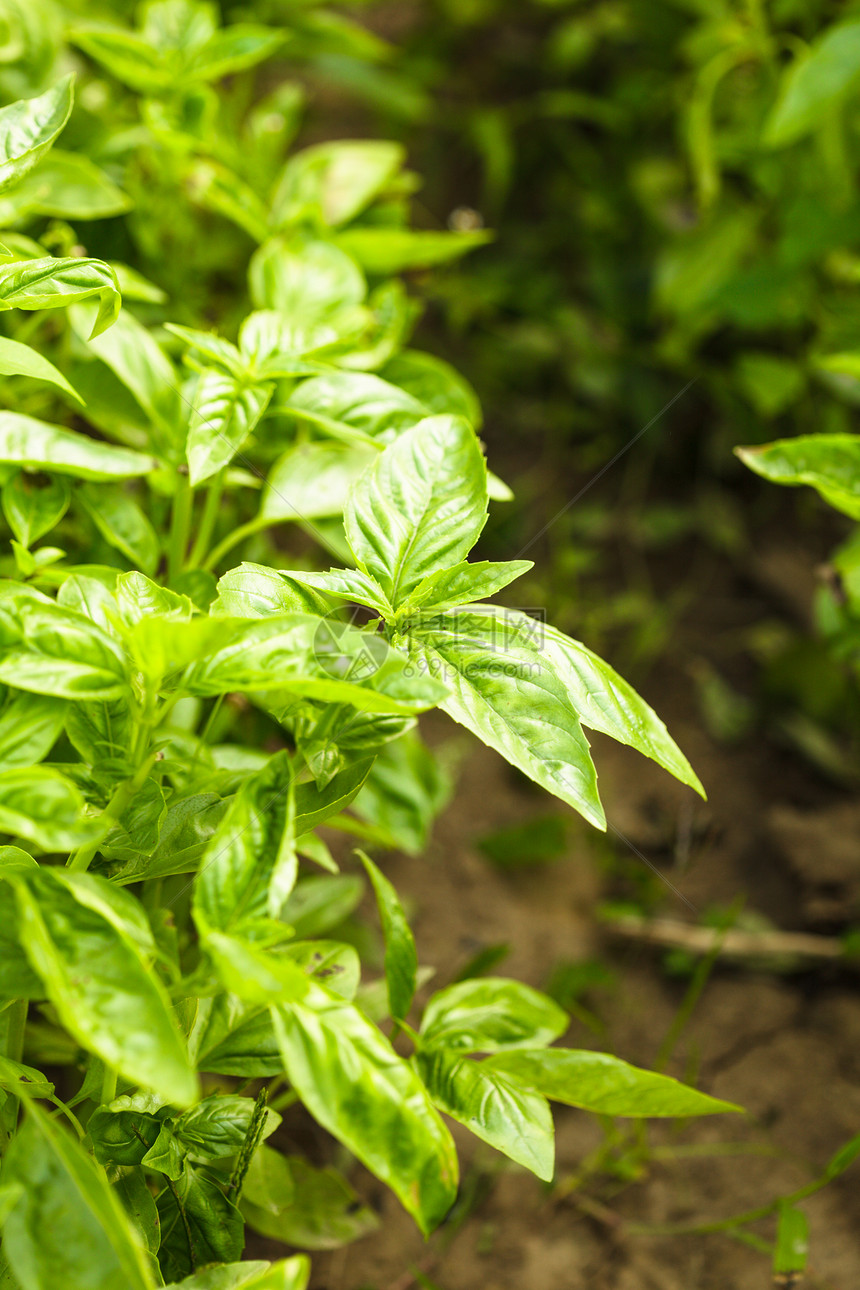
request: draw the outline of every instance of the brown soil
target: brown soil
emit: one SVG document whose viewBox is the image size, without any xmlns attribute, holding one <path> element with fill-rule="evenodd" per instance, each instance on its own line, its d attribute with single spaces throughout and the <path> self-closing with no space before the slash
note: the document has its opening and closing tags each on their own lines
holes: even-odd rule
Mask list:
<svg viewBox="0 0 860 1290">
<path fill-rule="evenodd" d="M 575 824 L 564 860 L 510 873 L 493 869 L 475 845 L 482 835 L 554 809 L 549 801 L 484 748 L 470 745 L 454 802 L 438 824 L 428 854 L 417 860 L 392 856 L 387 870 L 412 907 L 421 960 L 435 966 L 442 984 L 481 948 L 506 941 L 512 952 L 497 971 L 542 986 L 558 963 L 600 959 L 617 973 L 617 986 L 587 999 L 607 1029 L 601 1036 L 574 1020 L 566 1044 L 601 1048 L 651 1067 L 688 987 L 686 979 L 668 974 L 654 949 L 613 939 L 595 914 L 599 901 L 629 891 L 629 871 L 647 858 L 668 881 L 659 913 L 683 920 L 743 895 L 745 906 L 783 929 L 822 931 L 855 920 L 860 863 L 855 804 L 762 733 L 728 749 L 703 733 L 690 682 L 690 658 L 712 655 L 721 633 L 774 608 L 774 599 L 722 571 L 676 634 L 679 645 L 642 687 L 690 757 L 710 792 L 707 805 L 631 751 L 599 738 L 594 745 L 610 827 L 606 840 Z M 766 1290 L 772 1283 L 768 1258 L 722 1233 L 661 1236 L 632 1233 L 629 1224 L 704 1224 L 753 1209 L 810 1181 L 839 1147 L 860 1130 L 860 1004 L 851 974 L 831 966 L 788 975 L 720 964 L 712 974 L 672 1057 L 669 1071 L 748 1109 L 746 1116 L 720 1116 L 676 1126 L 652 1123 L 647 1136 L 656 1153 L 631 1180 L 595 1173 L 574 1189 L 569 1181 L 601 1141 L 600 1126 L 584 1112 L 556 1108 L 558 1161 L 555 1187 L 548 1188 L 456 1129 L 466 1180 L 481 1180 L 472 1209 L 456 1231 L 444 1228 L 426 1244 L 389 1192 L 358 1169 L 355 1183 L 383 1218 L 379 1232 L 343 1250 L 314 1256 L 313 1290 L 594 1290 Z M 810 1270 L 803 1285 L 820 1290 L 852 1290 L 860 1283 L 859 1164 L 804 1204 L 811 1224 Z M 773 1219 L 752 1230 L 772 1239 Z"/>
</svg>

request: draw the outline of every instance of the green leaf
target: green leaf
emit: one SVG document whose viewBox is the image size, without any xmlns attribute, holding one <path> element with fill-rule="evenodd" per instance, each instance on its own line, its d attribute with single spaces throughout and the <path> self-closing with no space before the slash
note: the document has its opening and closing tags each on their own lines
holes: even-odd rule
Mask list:
<svg viewBox="0 0 860 1290">
<path fill-rule="evenodd" d="M 183 1176 L 171 1186 L 165 1188 L 156 1199 L 162 1235 L 158 1261 L 166 1281 L 171 1281 L 183 1277 L 208 1264 L 236 1261 L 241 1255 L 244 1244 L 244 1226 L 240 1212 L 213 1181 L 187 1165 Z"/>
<path fill-rule="evenodd" d="M 136 1167 L 124 1171 L 116 1180 L 113 1185 L 127 1215 L 149 1253 L 156 1256 L 160 1239 L 160 1229 L 157 1210 L 154 1199 L 147 1185 L 143 1169 Z"/>
<path fill-rule="evenodd" d="M 290 895 L 283 909 L 283 921 L 291 926 L 296 937 L 318 936 L 341 924 L 358 907 L 364 891 L 364 885 L 360 877 L 351 875 L 323 875 L 305 877 L 298 883 Z"/>
<path fill-rule="evenodd" d="M 62 479 L 34 476 L 25 472 L 17 472 L 9 477 L 2 487 L 2 507 L 4 516 L 18 541 L 27 548 L 56 526 L 64 515 L 69 505 L 71 494 L 68 484 Z"/>
<path fill-rule="evenodd" d="M 225 931 L 241 931 L 243 926 L 268 916 L 277 917 L 296 880 L 298 864 L 295 849 L 294 819 L 295 815 L 294 773 L 289 753 L 282 752 L 275 755 L 263 770 L 246 781 L 232 800 L 203 857 L 195 885 L 193 903 L 195 918 L 202 927 Z"/>
<path fill-rule="evenodd" d="M 446 414 L 465 417 L 478 431 L 483 423 L 480 402 L 473 388 L 453 366 L 434 355 L 406 348 L 390 359 L 381 370 L 380 376 L 410 394 L 433 414 Z"/>
<path fill-rule="evenodd" d="M 38 97 L 14 103 L 0 110 L 0 193 L 19 182 L 41 159 L 61 132 L 70 116 L 73 100 L 73 77 L 69 75 Z"/>
<path fill-rule="evenodd" d="M 334 776 L 322 790 L 312 783 L 303 783 L 296 786 L 296 834 L 300 835 L 319 826 L 332 816 L 340 813 L 354 800 L 365 782 L 373 763 L 373 756 L 361 759 Z"/>
<path fill-rule="evenodd" d="M 193 53 L 183 74 L 185 80 L 191 82 L 215 80 L 248 68 L 270 57 L 281 45 L 287 37 L 286 32 L 251 24 L 234 24 L 213 34 L 207 43 Z"/>
<path fill-rule="evenodd" d="M 503 1049 L 529 1048 L 550 1044 L 568 1028 L 568 1015 L 549 997 L 517 981 L 487 977 L 464 980 L 448 987 L 432 996 L 425 1010 L 421 1027 L 421 1050 L 444 1048 L 466 1052 L 493 1052 Z"/>
<path fill-rule="evenodd" d="M 418 1056 L 418 1070 L 434 1103 L 439 1109 L 467 1127 L 471 1132 L 535 1174 L 544 1181 L 551 1181 L 554 1170 L 554 1128 L 549 1104 L 541 1094 L 523 1088 L 487 1063 L 475 1061 L 456 1050 L 435 1048 Z"/>
<path fill-rule="evenodd" d="M 116 27 L 82 25 L 72 29 L 68 34 L 69 41 L 80 48 L 91 58 L 103 64 L 115 78 L 142 93 L 157 92 L 170 86 L 173 69 L 165 61 L 160 51 L 152 47 L 142 35 Z"/>
<path fill-rule="evenodd" d="M 407 392 L 377 376 L 365 373 L 339 371 L 325 374 L 303 382 L 291 393 L 287 407 L 301 418 L 319 427 L 322 431 L 348 440 L 357 436 L 380 445 L 393 441 L 399 434 L 428 417 L 430 410 Z"/>
<path fill-rule="evenodd" d="M 350 489 L 361 474 L 375 460 L 375 449 L 340 442 L 312 441 L 297 443 L 276 460 L 270 471 L 263 492 L 260 513 L 261 522 L 302 522 L 330 516 L 340 516 L 343 512 Z"/>
<path fill-rule="evenodd" d="M 142 1243 L 100 1167 L 36 1105 L 29 1102 L 26 1121 L 9 1146 L 3 1165 L 2 1179 L 5 1184 L 20 1184 L 19 1199 L 3 1227 L 3 1248 L 10 1265 L 23 1290 L 56 1290 L 58 1269 L 62 1269 L 62 1284 L 70 1290 L 153 1290 L 155 1283 Z"/>
<path fill-rule="evenodd" d="M 393 611 L 379 585 L 373 578 L 357 570 L 334 569 L 321 573 L 298 571 L 290 571 L 284 575 L 293 581 L 336 598 L 364 605 L 377 611 L 385 617 L 391 616 Z"/>
<path fill-rule="evenodd" d="M 347 539 L 360 568 L 378 581 L 395 609 L 428 574 L 464 559 L 482 531 L 487 515 L 486 468 L 477 438 L 466 421 L 451 416 L 424 419 L 386 448 L 356 483 L 350 495 L 344 515 Z"/>
<path fill-rule="evenodd" d="M 204 331 L 179 325 L 167 323 L 166 330 L 183 340 L 190 349 L 190 366 L 214 366 L 229 375 L 239 379 L 245 374 L 245 361 L 236 346 L 211 331 Z"/>
<path fill-rule="evenodd" d="M 256 1107 L 254 1098 L 228 1094 L 212 1094 L 182 1114 L 175 1122 L 173 1130 L 181 1147 L 195 1157 L 209 1160 L 232 1156 L 238 1153 L 246 1141 L 255 1115 Z M 281 1117 L 270 1109 L 266 1109 L 263 1138 L 270 1136 L 281 1122 Z"/>
<path fill-rule="evenodd" d="M 860 437 L 847 434 L 812 434 L 774 442 L 760 447 L 736 448 L 736 455 L 754 472 L 773 482 L 791 486 L 807 485 L 813 487 L 828 504 L 856 520 L 860 520 Z"/>
<path fill-rule="evenodd" d="M 80 490 L 77 496 L 103 538 L 109 545 L 123 554 L 135 568 L 150 574 L 154 573 L 159 559 L 161 548 L 159 537 L 141 506 L 127 493 L 102 486 L 99 490 Z"/>
<path fill-rule="evenodd" d="M 38 1070 L 4 1056 L 0 1056 L 0 1089 L 14 1094 L 20 1097 L 27 1095 L 38 1098 L 50 1098 L 54 1092 L 54 1085 Z"/>
<path fill-rule="evenodd" d="M 542 625 L 541 653 L 551 665 L 564 688 L 570 704 L 583 725 L 633 747 L 656 762 L 683 783 L 692 787 L 704 797 L 704 789 L 685 757 L 669 734 L 663 722 L 627 682 L 604 661 L 581 644 L 549 625 Z M 522 614 L 524 628 L 530 621 Z"/>
<path fill-rule="evenodd" d="M 473 563 L 463 562 L 431 574 L 415 587 L 403 609 L 424 608 L 437 613 L 443 610 L 481 600 L 493 595 L 533 567 L 533 561 L 515 561 L 501 563 L 483 561 Z"/>
<path fill-rule="evenodd" d="M 555 1048 L 542 1048 L 532 1051 L 505 1052 L 487 1059 L 492 1068 L 524 1086 L 535 1090 L 552 1100 L 604 1115 L 640 1117 L 685 1117 L 739 1111 L 739 1107 L 704 1094 L 667 1076 L 640 1069 L 606 1053 Z"/>
<path fill-rule="evenodd" d="M 174 444 L 187 417 L 178 389 L 178 379 L 170 362 L 148 329 L 142 325 L 128 309 L 123 309 L 113 327 L 103 334 L 89 340 L 88 347 L 116 376 L 129 391 L 154 425 L 163 443 Z M 94 309 L 87 305 L 77 305 L 70 310 L 70 319 L 77 334 L 85 341 L 93 328 Z"/>
<path fill-rule="evenodd" d="M 241 565 L 222 575 L 217 584 L 218 599 L 211 607 L 211 614 L 247 618 L 277 616 L 289 612 L 324 612 L 324 604 L 322 599 L 302 591 L 289 576 L 268 567 L 244 561 Z"/>
<path fill-rule="evenodd" d="M 0 463 L 11 464 L 30 470 L 46 469 L 51 472 L 92 480 L 104 480 L 136 477 L 150 473 L 156 467 L 153 458 L 125 448 L 116 447 L 18 413 L 0 410 Z"/>
<path fill-rule="evenodd" d="M 244 1185 L 241 1208 L 246 1221 L 260 1234 L 296 1247 L 312 1250 L 335 1249 L 365 1236 L 378 1228 L 379 1222 L 372 1210 L 363 1203 L 344 1177 L 334 1168 L 314 1168 L 299 1157 L 286 1157 L 264 1145 L 254 1154 Z"/>
<path fill-rule="evenodd" d="M 372 228 L 351 228 L 337 235 L 335 245 L 352 258 L 368 273 L 378 275 L 396 274 L 410 269 L 425 268 L 448 263 L 493 240 L 493 234 L 486 230 L 463 232 L 440 232 L 388 227 Z"/>
<path fill-rule="evenodd" d="M 224 993 L 216 996 L 201 1031 L 197 1062 L 198 1069 L 202 1071 L 256 1078 L 279 1076 L 282 1070 L 280 1051 L 268 1010 L 263 1004 L 249 1004 L 233 994 Z"/>
<path fill-rule="evenodd" d="M 62 373 L 51 363 L 33 348 L 5 337 L 0 337 L 0 376 L 19 375 L 51 383 L 61 389 L 81 405 L 84 401 Z"/>
<path fill-rule="evenodd" d="M 171 1014 L 169 1000 L 152 970 L 141 939 L 137 902 L 103 880 L 90 875 L 40 869 L 36 874 L 13 877 L 21 938 L 33 970 L 40 976 L 64 1027 L 83 1045 L 130 1080 L 160 1093 L 168 1100 L 182 1107 L 194 1101 L 197 1086 L 182 1039 Z M 118 899 L 122 897 L 126 918 L 117 917 Z"/>
<path fill-rule="evenodd" d="M 132 205 L 130 198 L 109 179 L 107 175 L 85 156 L 57 149 L 5 197 L 0 196 L 0 224 L 19 221 L 25 216 L 38 215 L 62 217 L 69 220 L 106 218 L 128 211 Z"/>
<path fill-rule="evenodd" d="M 416 991 L 418 962 L 414 938 L 395 888 L 365 853 L 359 850 L 358 854 L 373 886 L 382 923 L 385 946 L 385 971 L 390 1011 L 394 1020 L 403 1020 L 408 1014 Z"/>
<path fill-rule="evenodd" d="M 188 168 L 185 182 L 192 199 L 200 206 L 217 212 L 240 227 L 257 243 L 265 241 L 270 232 L 267 208 L 254 189 L 232 170 L 211 158 L 201 159 L 192 160 Z"/>
<path fill-rule="evenodd" d="M 311 1265 L 307 1255 L 296 1255 L 273 1264 L 254 1261 L 246 1261 L 212 1267 L 197 1273 L 179 1283 L 171 1283 L 167 1290 L 306 1290 L 310 1275 Z"/>
<path fill-rule="evenodd" d="M 809 1248 L 809 1223 L 806 1214 L 796 1206 L 784 1201 L 780 1204 L 776 1243 L 774 1250 L 773 1271 L 777 1286 L 781 1278 L 795 1277 L 806 1270 Z"/>
<path fill-rule="evenodd" d="M 293 614 L 241 622 L 213 618 L 213 622 L 223 625 L 223 635 L 229 638 L 223 646 L 189 666 L 181 681 L 181 687 L 195 695 L 215 695 L 232 691 L 276 690 L 301 694 L 303 698 L 348 703 L 364 711 L 410 714 L 431 707 L 446 689 L 431 678 L 415 678 L 405 657 L 390 649 L 380 635 L 372 631 L 362 631 L 305 614 Z"/>
<path fill-rule="evenodd" d="M 275 310 L 294 322 L 295 343 L 286 347 L 300 353 L 304 335 L 306 348 L 314 348 L 338 338 L 338 315 L 346 308 L 353 308 L 362 302 L 366 294 L 366 282 L 354 260 L 330 243 L 321 241 L 300 242 L 278 237 L 262 245 L 252 258 L 249 273 L 250 290 L 255 309 Z"/>
<path fill-rule="evenodd" d="M 73 782 L 55 769 L 38 766 L 0 771 L 0 831 L 28 840 L 37 850 L 49 852 L 68 851 L 92 841 L 100 832 L 94 821 L 85 819 L 83 798 Z"/>
<path fill-rule="evenodd" d="M 124 1095 L 105 1105 L 98 1106 L 92 1113 L 87 1123 L 87 1134 L 96 1159 L 101 1163 L 128 1166 L 138 1166 L 158 1139 L 163 1120 L 170 1108 L 160 1106 L 160 1099 L 147 1094 Z"/>
<path fill-rule="evenodd" d="M 233 459 L 260 420 L 271 398 L 272 384 L 246 385 L 232 377 L 211 370 L 202 374 L 194 393 L 193 408 L 189 413 L 189 427 L 186 448 L 190 483 L 194 487 L 216 474 Z"/>
<path fill-rule="evenodd" d="M 11 594 L 0 599 L 0 680 L 16 688 L 61 698 L 107 700 L 125 697 L 128 686 L 125 659 L 119 646 L 112 638 L 82 615 L 42 597 L 38 599 Z"/>
<path fill-rule="evenodd" d="M 860 80 L 860 23 L 855 20 L 828 27 L 816 41 L 809 54 L 796 59 L 784 74 L 779 97 L 765 126 L 764 142 L 776 147 L 791 143 L 828 121 L 834 111 L 856 88 Z"/>
<path fill-rule="evenodd" d="M 390 1187 L 426 1234 L 442 1221 L 456 1198 L 458 1169 L 454 1144 L 413 1068 L 398 1056 L 383 1035 L 353 1006 L 315 983 L 304 1002 L 271 1008 L 287 1077 L 314 1118 L 353 1152 L 375 1174 Z"/>
<path fill-rule="evenodd" d="M 52 309 L 94 299 L 98 300 L 98 310 L 90 337 L 96 336 L 111 326 L 120 314 L 121 296 L 114 271 L 105 263 L 94 258 L 48 258 L 28 260 L 0 266 L 0 309 L 18 308 L 28 310 Z"/>
<path fill-rule="evenodd" d="M 277 184 L 272 201 L 272 220 L 275 227 L 281 228 L 294 222 L 317 219 L 332 227 L 347 223 L 358 215 L 390 181 L 403 164 L 405 154 L 402 145 L 384 140 L 337 140 L 306 148 L 290 157 Z"/>
<path fill-rule="evenodd" d="M 588 744 L 564 685 L 539 649 L 543 624 L 522 614 L 511 614 L 499 609 L 477 607 L 414 623 L 408 642 L 416 671 L 445 681 L 451 692 L 438 705 L 530 778 L 579 811 L 591 823 L 603 830 L 605 821 Z"/>
</svg>

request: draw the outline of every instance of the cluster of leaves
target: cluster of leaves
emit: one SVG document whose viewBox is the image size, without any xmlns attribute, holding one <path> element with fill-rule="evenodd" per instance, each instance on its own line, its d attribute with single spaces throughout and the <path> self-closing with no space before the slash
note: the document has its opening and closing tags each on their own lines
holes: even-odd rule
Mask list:
<svg viewBox="0 0 860 1290">
<path fill-rule="evenodd" d="M 416 1020 L 412 1010 L 421 975 L 413 936 L 395 890 L 369 856 L 361 859 L 378 903 L 385 944 L 383 981 L 365 982 L 345 922 L 363 894 L 361 877 L 340 872 L 320 826 L 418 851 L 444 794 L 443 776 L 414 731 L 416 714 L 436 705 L 599 828 L 605 825 L 584 726 L 633 745 L 697 790 L 695 775 L 655 714 L 613 670 L 578 642 L 520 612 L 483 603 L 529 566 L 467 559 L 484 526 L 489 498 L 510 495 L 484 464 L 475 394 L 449 366 L 405 346 L 415 307 L 399 272 L 456 257 L 482 238 L 411 230 L 401 149 L 377 141 L 318 145 L 285 158 L 286 116 L 256 97 L 251 67 L 280 48 L 288 33 L 245 24 L 218 28 L 213 7 L 190 0 L 153 0 L 137 24 L 71 25 L 70 34 L 90 116 L 101 92 L 119 109 L 111 130 L 77 132 L 94 153 L 51 149 L 73 110 L 71 76 L 0 110 L 0 178 L 3 206 L 0 357 L 17 409 L 0 411 L 2 510 L 11 535 L 0 588 L 0 872 L 5 914 L 0 929 L 0 1284 L 12 1290 L 168 1285 L 303 1290 L 310 1272 L 304 1253 L 270 1265 L 242 1261 L 245 1225 L 306 1251 L 360 1236 L 376 1221 L 342 1176 L 261 1143 L 279 1127 L 278 1109 L 296 1101 L 393 1190 L 424 1232 L 441 1222 L 457 1195 L 457 1156 L 441 1111 L 543 1178 L 552 1177 L 551 1099 L 606 1115 L 687 1116 L 735 1108 L 606 1054 L 552 1047 L 569 1019 L 549 998 L 506 978 L 470 979 L 434 992 Z M 217 283 L 203 234 L 212 227 L 248 268 L 248 282 Z M 92 259 L 63 219 L 91 219 Z M 242 542 L 261 559 L 225 569 L 225 556 Z M 322 573 L 308 567 L 322 548 L 346 565 Z M 37 50 L 41 5 L 25 26 Z M 21 65 L 50 76 L 54 56 Z M 113 81 L 88 76 L 83 54 Z"/>
</svg>

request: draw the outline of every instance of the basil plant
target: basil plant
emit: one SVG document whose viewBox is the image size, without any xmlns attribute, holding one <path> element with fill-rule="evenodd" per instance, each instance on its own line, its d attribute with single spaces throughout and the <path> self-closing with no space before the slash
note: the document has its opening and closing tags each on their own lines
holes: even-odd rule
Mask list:
<svg viewBox="0 0 860 1290">
<path fill-rule="evenodd" d="M 569 1018 L 551 998 L 509 978 L 470 978 L 429 993 L 400 897 L 369 854 L 342 874 L 329 843 L 339 830 L 377 851 L 391 845 L 418 852 L 445 793 L 443 773 L 415 731 L 417 715 L 436 706 L 600 829 L 605 823 L 585 729 L 631 744 L 694 789 L 700 784 L 658 717 L 614 671 L 579 642 L 491 598 L 531 566 L 468 559 L 503 484 L 486 470 L 475 394 L 449 366 L 405 346 L 415 307 L 398 273 L 467 250 L 454 234 L 410 230 L 400 150 L 386 143 L 323 144 L 282 161 L 267 196 L 247 197 L 241 235 L 249 262 L 249 299 L 239 286 L 222 335 L 145 277 L 131 236 L 126 261 L 92 258 L 42 220 L 75 167 L 94 230 L 131 216 L 122 178 L 171 145 L 180 171 L 201 164 L 178 119 L 212 79 L 246 68 L 280 44 L 256 29 L 217 28 L 210 7 L 165 0 L 145 7 L 142 26 L 72 33 L 87 55 L 140 97 L 138 125 L 124 124 L 110 175 L 83 153 L 51 154 L 74 106 L 71 77 L 0 110 L 1 371 L 16 408 L 0 411 L 1 508 L 9 531 L 0 581 L 0 1216 L 0 1285 L 6 1290 L 149 1290 L 158 1285 L 303 1290 L 310 1274 L 308 1252 L 357 1239 L 378 1222 L 342 1174 L 279 1149 L 280 1113 L 296 1102 L 392 1191 L 426 1234 L 446 1218 L 458 1193 L 458 1160 L 445 1115 L 544 1180 L 553 1178 L 552 1100 L 608 1116 L 695 1116 L 736 1108 L 605 1053 L 558 1047 Z M 367 880 L 377 901 L 384 938 L 384 978 L 367 982 L 347 923 Z M 247 1228 L 285 1244 L 280 1261 L 242 1261 Z M 176 189 L 175 219 L 184 219 L 187 188 Z M 228 558 L 243 543 L 255 562 Z M 218 288 L 203 274 L 210 306 Z"/>
</svg>

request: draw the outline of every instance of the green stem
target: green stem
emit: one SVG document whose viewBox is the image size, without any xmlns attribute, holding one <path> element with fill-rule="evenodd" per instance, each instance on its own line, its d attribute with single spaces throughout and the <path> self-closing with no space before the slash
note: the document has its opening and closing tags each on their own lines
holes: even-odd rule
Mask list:
<svg viewBox="0 0 860 1290">
<path fill-rule="evenodd" d="M 247 538 L 252 536 L 262 528 L 267 526 L 255 518 L 234 530 L 223 539 L 208 555 L 201 563 L 200 567 L 206 570 L 212 570 L 232 548 Z"/>
<path fill-rule="evenodd" d="M 196 536 L 188 560 L 188 568 L 196 568 L 205 557 L 220 510 L 226 467 L 217 475 L 208 489 L 204 506 Z"/>
<path fill-rule="evenodd" d="M 112 1067 L 105 1064 L 103 1077 L 100 1104 L 103 1105 L 110 1103 L 116 1098 L 117 1080 L 117 1071 Z"/>
<path fill-rule="evenodd" d="M 183 476 L 173 500 L 168 551 L 168 577 L 171 582 L 180 574 L 183 568 L 190 531 L 192 515 L 192 492 L 188 479 Z"/>
</svg>

